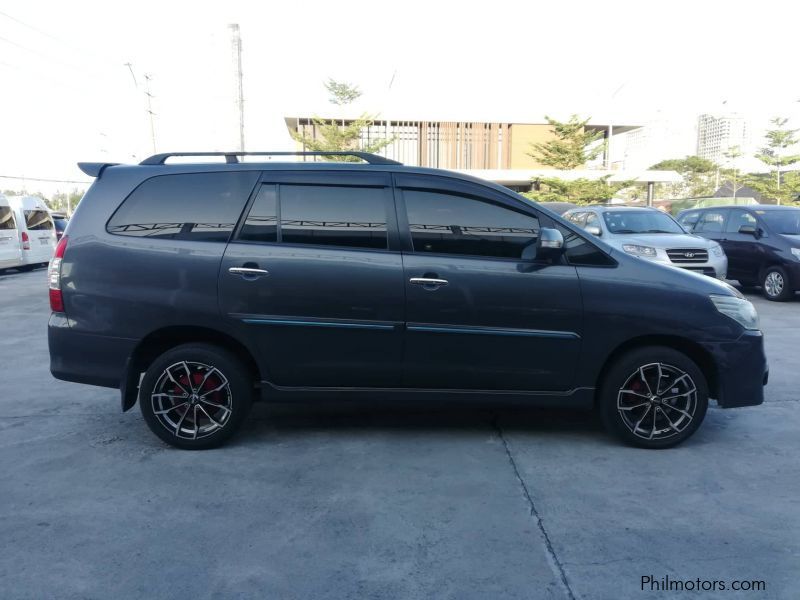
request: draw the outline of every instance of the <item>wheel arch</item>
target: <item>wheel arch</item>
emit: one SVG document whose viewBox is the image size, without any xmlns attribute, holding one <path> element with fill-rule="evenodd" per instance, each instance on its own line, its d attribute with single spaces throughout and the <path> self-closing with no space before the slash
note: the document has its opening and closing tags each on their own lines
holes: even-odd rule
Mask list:
<svg viewBox="0 0 800 600">
<path fill-rule="evenodd" d="M 138 395 L 139 382 L 142 374 L 158 356 L 172 348 L 187 343 L 205 343 L 222 347 L 236 356 L 253 376 L 254 383 L 258 384 L 262 379 L 260 370 L 252 351 L 241 342 L 228 334 L 211 328 L 186 326 L 170 326 L 153 331 L 140 340 L 127 362 L 122 389 L 122 410 L 127 411 L 135 405 Z"/>
<path fill-rule="evenodd" d="M 711 354 L 699 344 L 689 339 L 678 336 L 662 335 L 646 335 L 630 339 L 620 344 L 608 355 L 599 372 L 596 382 L 595 403 L 597 403 L 605 378 L 612 364 L 622 356 L 636 349 L 651 346 L 665 346 L 683 353 L 696 363 L 706 379 L 708 385 L 710 397 L 718 400 L 722 391 L 717 366 Z"/>
</svg>

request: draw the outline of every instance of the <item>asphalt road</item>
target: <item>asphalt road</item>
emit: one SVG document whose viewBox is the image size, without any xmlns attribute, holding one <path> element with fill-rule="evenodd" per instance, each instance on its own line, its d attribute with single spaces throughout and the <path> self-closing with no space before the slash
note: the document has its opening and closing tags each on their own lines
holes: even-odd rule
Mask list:
<svg viewBox="0 0 800 600">
<path fill-rule="evenodd" d="M 755 296 L 766 337 L 772 375 L 764 406 L 724 411 L 712 407 L 701 430 L 683 446 L 666 452 L 626 448 L 607 436 L 590 415 L 481 406 L 291 405 L 256 405 L 244 431 L 228 447 L 207 453 L 169 449 L 147 430 L 138 410 L 120 413 L 117 391 L 55 381 L 49 374 L 45 327 L 48 316 L 45 272 L 0 274 L 0 598 L 103 598 L 460 599 L 551 598 L 798 598 L 800 577 L 800 300 L 774 305 Z M 657 580 L 764 580 L 766 592 L 641 592 L 642 576 Z"/>
</svg>

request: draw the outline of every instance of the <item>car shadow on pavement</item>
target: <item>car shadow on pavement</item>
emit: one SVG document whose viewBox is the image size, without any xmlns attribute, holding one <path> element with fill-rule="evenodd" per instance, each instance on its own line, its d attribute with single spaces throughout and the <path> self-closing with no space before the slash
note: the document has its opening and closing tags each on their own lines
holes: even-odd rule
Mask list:
<svg viewBox="0 0 800 600">
<path fill-rule="evenodd" d="M 498 426 L 504 430 L 518 432 L 523 431 L 530 434 L 549 433 L 577 435 L 600 440 L 608 437 L 595 413 L 591 411 L 573 411 L 535 408 L 494 402 L 481 402 L 459 403 L 451 401 L 380 403 L 364 401 L 333 402 L 256 403 L 242 433 L 233 443 L 246 443 L 280 434 L 299 432 L 325 432 L 329 434 L 376 431 L 438 434 L 452 432 L 498 431 Z"/>
</svg>

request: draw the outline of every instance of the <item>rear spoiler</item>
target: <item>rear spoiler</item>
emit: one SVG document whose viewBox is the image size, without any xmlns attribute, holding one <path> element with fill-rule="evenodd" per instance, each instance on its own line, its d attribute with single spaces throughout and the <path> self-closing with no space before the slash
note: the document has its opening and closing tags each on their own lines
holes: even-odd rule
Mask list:
<svg viewBox="0 0 800 600">
<path fill-rule="evenodd" d="M 91 177 L 100 178 L 105 168 L 117 165 L 121 163 L 103 163 L 83 162 L 79 162 L 78 166 L 82 172 Z"/>
</svg>

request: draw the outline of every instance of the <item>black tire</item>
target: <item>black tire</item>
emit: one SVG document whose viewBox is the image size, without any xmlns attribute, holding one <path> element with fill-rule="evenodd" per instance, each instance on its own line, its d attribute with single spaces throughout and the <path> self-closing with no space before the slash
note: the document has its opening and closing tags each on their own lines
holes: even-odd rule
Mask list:
<svg viewBox="0 0 800 600">
<path fill-rule="evenodd" d="M 614 362 L 607 371 L 600 389 L 599 406 L 603 422 L 608 431 L 634 446 L 651 449 L 670 448 L 688 439 L 698 428 L 704 419 L 708 405 L 708 388 L 706 379 L 694 361 L 682 353 L 671 348 L 659 346 L 647 346 L 627 353 Z M 648 438 L 648 429 L 658 433 Z M 649 415 L 653 415 L 652 427 Z"/>
<path fill-rule="evenodd" d="M 144 418 L 151 431 L 165 442 L 178 448 L 196 450 L 218 447 L 228 440 L 239 428 L 249 412 L 253 398 L 253 378 L 239 360 L 225 349 L 210 344 L 190 343 L 172 348 L 157 358 L 147 369 L 139 390 L 139 405 Z"/>
<path fill-rule="evenodd" d="M 33 265 L 29 264 L 30 265 L 23 265 L 16 267 L 19 272 L 28 272 L 33 271 L 36 267 L 37 269 L 37 265 Z"/>
<path fill-rule="evenodd" d="M 769 300 L 776 301 L 785 301 L 789 299 L 793 296 L 793 292 L 789 284 L 789 280 L 785 270 L 779 266 L 769 266 L 762 271 L 761 284 L 764 296 Z"/>
</svg>

